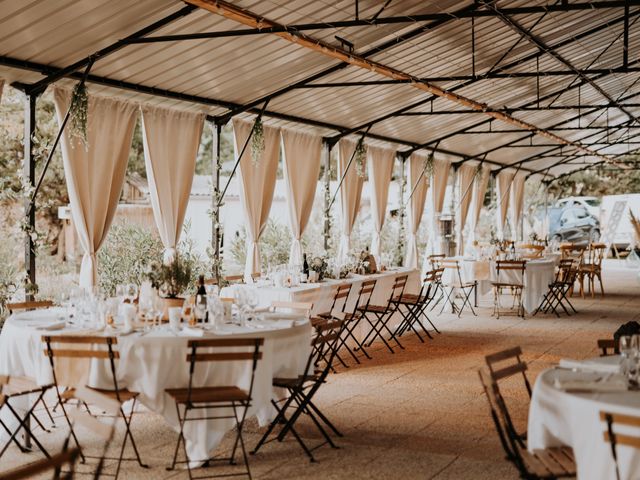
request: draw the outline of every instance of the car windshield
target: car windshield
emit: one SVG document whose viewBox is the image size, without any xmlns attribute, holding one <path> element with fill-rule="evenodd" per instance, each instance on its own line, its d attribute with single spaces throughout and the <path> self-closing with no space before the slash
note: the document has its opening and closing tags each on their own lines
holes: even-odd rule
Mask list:
<svg viewBox="0 0 640 480">
<path fill-rule="evenodd" d="M 600 206 L 601 202 L 601 200 L 599 199 L 588 199 L 584 201 L 591 207 L 596 207 Z"/>
</svg>

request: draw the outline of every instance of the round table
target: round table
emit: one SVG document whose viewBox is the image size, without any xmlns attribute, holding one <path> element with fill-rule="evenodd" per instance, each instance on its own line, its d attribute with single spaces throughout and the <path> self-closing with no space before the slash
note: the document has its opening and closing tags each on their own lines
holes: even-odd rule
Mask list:
<svg viewBox="0 0 640 480">
<path fill-rule="evenodd" d="M 543 371 L 538 377 L 534 387 L 529 413 L 528 426 L 528 447 L 530 451 L 551 447 L 568 446 L 573 448 L 579 479 L 594 480 L 615 479 L 615 464 L 613 460 L 610 444 L 604 441 L 603 433 L 606 429 L 606 423 L 600 421 L 600 411 L 640 416 L 640 392 L 636 391 L 601 393 L 572 393 L 564 391 L 554 386 L 556 379 L 583 379 L 591 373 L 558 368 Z M 618 446 L 618 463 L 622 480 L 640 478 L 640 451 L 624 446 Z M 610 363 L 619 362 L 619 356 L 594 359 L 590 361 L 598 363 Z M 634 434 L 640 433 L 636 428 Z"/>
<path fill-rule="evenodd" d="M 189 374 L 186 358 L 188 340 L 196 337 L 171 332 L 168 328 L 122 335 L 68 326 L 62 330 L 46 331 L 41 328 L 56 322 L 60 317 L 60 310 L 55 308 L 14 314 L 7 319 L 0 334 L 0 375 L 29 376 L 42 386 L 52 382 L 52 374 L 48 358 L 43 353 L 42 335 L 118 335 L 117 347 L 121 357 L 115 369 L 119 385 L 140 393 L 139 401 L 149 409 L 161 415 L 177 432 L 179 427 L 174 401 L 163 391 L 168 388 L 183 388 L 188 386 Z M 256 368 L 251 415 L 257 415 L 261 425 L 271 421 L 275 412 L 269 400 L 277 396 L 272 387 L 272 379 L 277 376 L 296 376 L 303 373 L 310 351 L 311 327 L 307 319 L 268 319 L 252 327 L 225 325 L 212 332 L 206 332 L 202 338 L 264 337 L 263 356 Z M 190 458 L 199 459 L 208 458 L 227 431 L 234 427 L 233 420 L 205 420 L 191 423 L 184 428 Z M 205 385 L 235 385 L 248 390 L 251 371 L 248 362 L 217 362 L 208 365 L 198 381 Z M 89 376 L 88 386 L 111 389 L 113 385 L 110 369 L 103 362 L 93 362 Z M 67 378 L 73 377 L 73 372 L 67 372 Z M 58 373 L 61 367 L 55 366 Z M 133 425 L 135 435 L 135 419 Z"/>
</svg>

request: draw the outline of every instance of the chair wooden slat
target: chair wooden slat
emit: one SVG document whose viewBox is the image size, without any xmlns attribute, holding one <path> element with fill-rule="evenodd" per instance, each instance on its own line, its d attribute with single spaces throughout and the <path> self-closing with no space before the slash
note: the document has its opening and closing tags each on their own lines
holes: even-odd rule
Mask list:
<svg viewBox="0 0 640 480">
<path fill-rule="evenodd" d="M 527 365 L 523 362 L 519 362 L 519 363 L 500 369 L 492 371 L 492 376 L 495 381 L 505 378 L 509 377 L 518 373 L 524 373 L 527 369 Z"/>
<path fill-rule="evenodd" d="M 50 300 L 41 300 L 39 301 L 31 301 L 21 302 L 7 303 L 6 308 L 11 312 L 18 310 L 31 310 L 43 308 L 48 308 L 54 306 L 54 302 Z"/>
<path fill-rule="evenodd" d="M 54 357 L 63 358 L 85 358 L 106 359 L 110 358 L 110 354 L 108 351 L 88 350 L 59 349 L 58 349 L 52 347 L 51 353 Z M 118 359 L 119 357 L 119 352 L 115 351 L 113 353 L 113 358 Z M 44 351 L 45 356 L 47 356 L 49 352 Z"/>
<path fill-rule="evenodd" d="M 109 345 L 107 344 L 118 345 L 117 337 L 105 336 L 93 336 L 71 335 L 47 335 L 42 337 L 42 342 L 49 342 L 53 344 L 59 343 L 74 344 L 100 344 Z"/>
<path fill-rule="evenodd" d="M 224 338 L 220 339 L 207 339 L 189 340 L 188 345 L 190 348 L 194 346 L 199 347 L 243 347 L 259 345 L 261 346 L 265 343 L 263 338 Z"/>
<path fill-rule="evenodd" d="M 194 355 L 190 354 L 187 355 L 187 361 L 203 362 L 220 361 L 237 361 L 258 359 L 262 359 L 262 353 L 260 352 L 256 355 L 252 352 L 225 352 L 223 353 L 198 353 Z"/>
<path fill-rule="evenodd" d="M 623 445 L 632 447 L 640 449 L 640 437 L 636 437 L 628 435 L 622 434 L 617 434 L 616 432 L 615 436 L 616 444 L 619 445 Z M 607 443 L 611 443 L 611 439 L 608 432 L 603 432 L 604 439 Z"/>
<path fill-rule="evenodd" d="M 521 356 L 522 352 L 521 347 L 517 346 L 512 348 L 503 350 L 499 352 L 491 354 L 485 356 L 485 361 L 489 364 L 495 363 L 501 361 L 512 358 Z"/>
<path fill-rule="evenodd" d="M 612 419 L 615 424 L 620 424 L 640 428 L 640 416 L 635 416 L 623 414 L 612 413 L 600 412 L 600 419 L 605 422 L 607 415 L 610 415 Z"/>
<path fill-rule="evenodd" d="M 554 459 L 556 463 L 560 465 L 565 471 L 570 471 L 575 468 L 575 461 L 574 461 L 571 449 L 563 447 L 558 447 L 554 448 L 548 448 L 547 451 L 550 456 Z M 571 452 L 571 456 L 570 457 L 568 452 Z"/>
</svg>

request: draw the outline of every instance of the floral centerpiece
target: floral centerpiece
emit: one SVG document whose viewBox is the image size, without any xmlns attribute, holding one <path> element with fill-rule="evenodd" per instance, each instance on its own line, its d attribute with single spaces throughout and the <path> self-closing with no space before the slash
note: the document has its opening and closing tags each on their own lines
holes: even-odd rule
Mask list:
<svg viewBox="0 0 640 480">
<path fill-rule="evenodd" d="M 325 257 L 317 256 L 312 258 L 310 264 L 309 262 L 309 267 L 311 271 L 315 272 L 319 281 L 323 280 L 327 274 L 328 270 L 328 263 Z"/>
</svg>

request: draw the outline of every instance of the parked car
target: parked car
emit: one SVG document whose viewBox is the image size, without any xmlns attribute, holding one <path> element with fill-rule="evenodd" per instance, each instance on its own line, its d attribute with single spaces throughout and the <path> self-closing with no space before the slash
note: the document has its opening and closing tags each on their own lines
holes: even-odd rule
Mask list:
<svg viewBox="0 0 640 480">
<path fill-rule="evenodd" d="M 558 242 L 584 243 L 595 242 L 600 239 L 600 224 L 598 218 L 594 217 L 585 207 L 572 205 L 564 208 L 552 208 L 549 212 L 549 236 L 552 241 Z"/>
<path fill-rule="evenodd" d="M 584 196 L 571 196 L 573 197 L 568 197 L 557 200 L 555 206 L 559 208 L 564 208 L 572 206 L 581 206 L 585 208 L 590 214 L 600 220 L 601 199 L 596 197 Z"/>
</svg>

